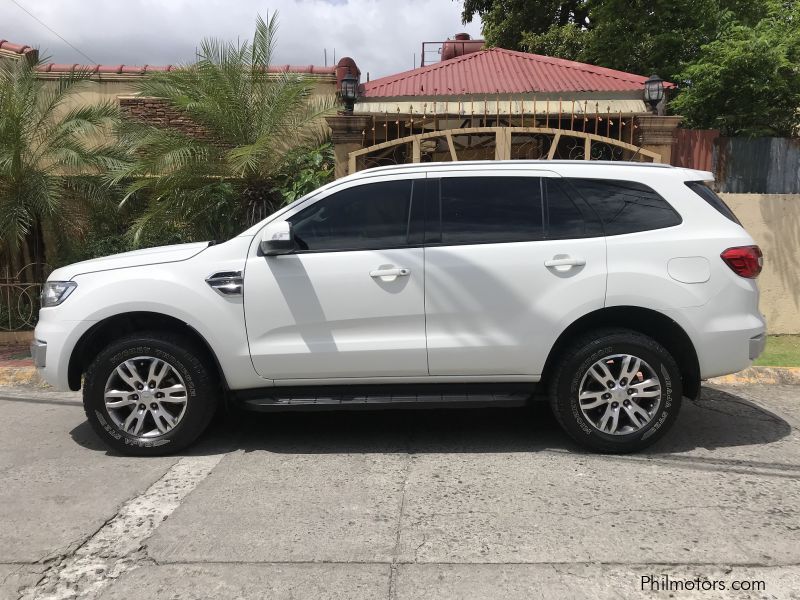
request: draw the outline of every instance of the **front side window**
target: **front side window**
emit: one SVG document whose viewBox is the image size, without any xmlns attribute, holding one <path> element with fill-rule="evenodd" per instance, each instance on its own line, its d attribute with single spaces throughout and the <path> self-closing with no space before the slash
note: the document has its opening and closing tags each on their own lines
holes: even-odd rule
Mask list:
<svg viewBox="0 0 800 600">
<path fill-rule="evenodd" d="M 680 217 L 667 201 L 651 188 L 639 182 L 615 180 L 570 178 L 566 180 L 594 210 L 602 221 L 606 235 L 616 235 L 664 228 L 678 225 L 682 222 Z"/>
<path fill-rule="evenodd" d="M 441 237 L 441 243 L 447 245 L 493 243 L 538 240 L 543 239 L 543 214 L 540 181 L 539 177 L 454 177 L 440 179 Z"/>
<path fill-rule="evenodd" d="M 401 180 L 365 184 L 337 192 L 319 201 L 288 219 L 291 224 L 295 241 L 300 250 L 319 251 L 376 249 L 407 246 L 411 209 L 413 180 Z"/>
</svg>

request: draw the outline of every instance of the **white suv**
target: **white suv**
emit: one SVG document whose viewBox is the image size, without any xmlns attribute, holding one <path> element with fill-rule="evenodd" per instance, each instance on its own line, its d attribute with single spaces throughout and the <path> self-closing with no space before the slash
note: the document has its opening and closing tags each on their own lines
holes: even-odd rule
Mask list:
<svg viewBox="0 0 800 600">
<path fill-rule="evenodd" d="M 102 439 L 117 451 L 145 456 L 183 449 L 204 431 L 221 401 L 257 410 L 346 408 L 377 404 L 405 407 L 523 404 L 536 393 L 546 393 L 560 425 L 580 444 L 602 452 L 629 452 L 658 440 L 675 420 L 683 397 L 696 398 L 703 379 L 741 370 L 760 354 L 765 342 L 765 323 L 759 312 L 755 278 L 761 269 L 761 252 L 724 203 L 705 184 L 711 173 L 640 163 L 515 161 L 414 164 L 367 170 L 326 185 L 223 244 L 199 243 L 148 249 L 70 265 L 54 271 L 45 286 L 32 354 L 45 379 L 57 388 L 83 389 L 86 416 Z"/>
</svg>

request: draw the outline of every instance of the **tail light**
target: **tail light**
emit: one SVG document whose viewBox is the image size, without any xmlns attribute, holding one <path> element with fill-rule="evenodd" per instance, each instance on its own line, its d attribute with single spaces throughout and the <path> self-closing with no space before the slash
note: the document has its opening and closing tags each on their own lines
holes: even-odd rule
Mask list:
<svg viewBox="0 0 800 600">
<path fill-rule="evenodd" d="M 722 259 L 737 275 L 747 278 L 755 278 L 760 274 L 763 264 L 763 256 L 759 247 L 755 245 L 751 246 L 747 246 L 728 248 L 720 255 Z"/>
</svg>

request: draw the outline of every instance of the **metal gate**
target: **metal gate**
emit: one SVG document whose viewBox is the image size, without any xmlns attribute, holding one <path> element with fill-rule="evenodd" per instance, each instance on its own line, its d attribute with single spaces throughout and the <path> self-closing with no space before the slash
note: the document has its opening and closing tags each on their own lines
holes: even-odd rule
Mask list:
<svg viewBox="0 0 800 600">
<path fill-rule="evenodd" d="M 623 160 L 661 163 L 661 155 L 631 143 L 594 133 L 562 129 L 535 127 L 466 127 L 415 134 L 372 145 L 349 153 L 349 174 L 370 167 L 398 164 L 445 161 L 478 160 L 538 159 L 549 160 Z"/>
</svg>

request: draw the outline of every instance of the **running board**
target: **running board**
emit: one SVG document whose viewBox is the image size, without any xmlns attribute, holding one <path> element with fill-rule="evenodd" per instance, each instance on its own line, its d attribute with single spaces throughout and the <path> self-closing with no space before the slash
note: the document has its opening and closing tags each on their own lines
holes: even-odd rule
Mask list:
<svg viewBox="0 0 800 600">
<path fill-rule="evenodd" d="M 284 410 L 353 409 L 415 409 L 452 407 L 523 406 L 531 396 L 531 392 L 513 393 L 494 393 L 490 392 L 470 393 L 435 393 L 413 394 L 406 393 L 392 394 L 348 394 L 326 393 L 321 390 L 319 394 L 313 393 L 283 393 L 279 396 L 247 397 L 237 396 L 241 408 L 259 411 Z M 273 394 L 276 388 L 269 388 Z"/>
</svg>

